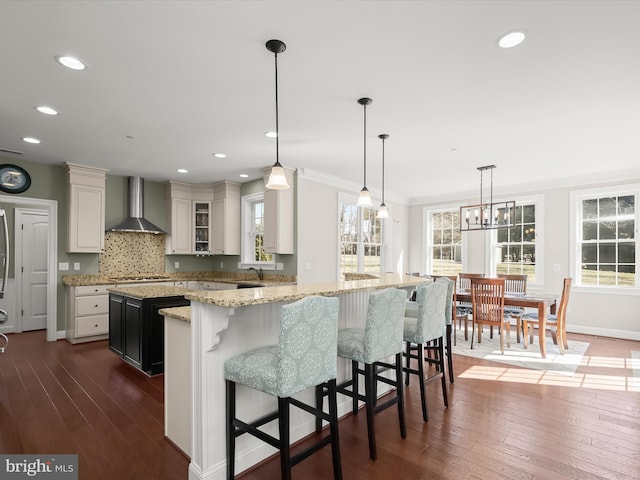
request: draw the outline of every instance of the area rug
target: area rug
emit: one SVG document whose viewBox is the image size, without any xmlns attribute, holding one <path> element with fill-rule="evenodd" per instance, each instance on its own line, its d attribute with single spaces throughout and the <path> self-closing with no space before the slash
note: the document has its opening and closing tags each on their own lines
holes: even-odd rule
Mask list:
<svg viewBox="0 0 640 480">
<path fill-rule="evenodd" d="M 539 370 L 568 375 L 573 375 L 580 364 L 590 343 L 569 340 L 569 349 L 565 349 L 564 354 L 560 354 L 558 347 L 548 337 L 546 345 L 546 359 L 541 358 L 537 337 L 534 337 L 534 344 L 529 344 L 527 349 L 523 348 L 523 343 L 516 343 L 514 338 L 511 343 L 511 347 L 505 347 L 503 356 L 500 351 L 499 335 L 495 334 L 493 339 L 489 338 L 488 332 L 483 332 L 481 343 L 474 342 L 474 349 L 470 349 L 470 340 L 466 341 L 460 335 L 457 340 L 457 346 L 453 346 L 452 353 L 506 364 L 522 368 Z"/>
</svg>

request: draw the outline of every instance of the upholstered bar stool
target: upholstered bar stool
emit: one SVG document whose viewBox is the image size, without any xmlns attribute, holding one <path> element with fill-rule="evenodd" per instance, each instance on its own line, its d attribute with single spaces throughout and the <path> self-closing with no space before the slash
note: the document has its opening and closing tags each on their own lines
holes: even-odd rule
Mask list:
<svg viewBox="0 0 640 480">
<path fill-rule="evenodd" d="M 390 288 L 370 293 L 365 328 L 351 328 L 343 329 L 338 332 L 338 356 L 352 361 L 352 379 L 337 386 L 338 392 L 353 398 L 352 410 L 355 415 L 358 411 L 358 401 L 365 401 L 370 459 L 375 460 L 377 456 L 374 421 L 374 415 L 387 408 L 397 404 L 401 437 L 406 439 L 406 426 L 404 406 L 404 393 L 402 379 L 402 345 L 404 311 L 407 291 Z M 395 395 L 383 403 L 378 402 L 376 396 L 376 382 L 382 382 L 396 388 Z M 395 380 L 382 376 L 381 373 L 390 369 L 395 370 Z M 359 393 L 359 375 L 364 375 L 364 395 Z M 389 363 L 386 358 L 395 356 L 395 363 Z M 323 398 L 319 397 L 320 407 Z M 315 426 L 320 427 L 318 419 Z M 363 368 L 358 367 L 363 363 Z"/>
<path fill-rule="evenodd" d="M 452 350 L 452 341 L 455 346 L 455 338 L 452 340 L 452 330 L 455 329 L 455 320 L 457 320 L 456 311 L 455 291 L 456 285 L 456 276 L 432 276 L 435 282 L 444 283 L 447 287 L 447 301 L 445 307 L 445 319 L 446 331 L 445 329 L 446 338 L 445 349 L 447 357 L 447 363 L 449 374 L 449 379 L 450 383 L 454 383 L 453 363 Z M 417 301 L 411 301 L 407 300 L 405 308 L 405 317 L 409 317 L 418 318 L 418 305 Z M 408 385 L 408 375 L 405 384 Z"/>
<path fill-rule="evenodd" d="M 291 468 L 305 458 L 331 443 L 334 479 L 338 480 L 342 478 L 339 447 L 336 393 L 337 335 L 339 300 L 335 298 L 313 296 L 282 306 L 280 331 L 278 345 L 262 347 L 230 358 L 224 364 L 226 389 L 227 480 L 233 480 L 235 471 L 235 439 L 244 433 L 248 433 L 280 450 L 282 480 L 291 480 Z M 330 423 L 329 434 L 294 457 L 290 455 L 290 404 Z M 274 396 L 278 398 L 278 410 L 247 424 L 236 417 L 236 384 L 241 384 Z M 293 398 L 294 394 L 311 387 L 325 388 L 329 401 L 329 413 Z M 279 426 L 279 439 L 266 433 L 258 428 L 277 419 Z"/>
<path fill-rule="evenodd" d="M 441 277 L 436 279 L 436 283 L 440 283 L 447 286 L 445 305 L 445 326 L 446 338 L 445 349 L 447 357 L 447 364 L 449 375 L 449 379 L 450 383 L 454 383 L 452 348 L 452 324 L 455 325 L 454 317 L 455 301 L 454 303 L 456 282 L 448 277 Z"/>
<path fill-rule="evenodd" d="M 406 381 L 409 385 L 409 374 L 417 375 L 419 383 L 423 417 L 423 421 L 428 421 L 428 412 L 426 398 L 426 384 L 439 379 L 441 380 L 444 404 L 448 407 L 448 402 L 445 373 L 444 349 L 445 321 L 445 313 L 447 306 L 448 292 L 449 286 L 440 279 L 434 283 L 418 286 L 416 302 L 418 306 L 418 317 L 404 317 L 404 325 L 403 338 L 406 343 L 406 365 L 403 369 L 407 375 Z M 424 365 L 425 361 L 436 366 L 436 373 L 425 379 Z M 425 348 L 432 352 L 434 357 L 424 357 Z M 417 368 L 411 368 L 411 359 L 417 360 Z"/>
</svg>

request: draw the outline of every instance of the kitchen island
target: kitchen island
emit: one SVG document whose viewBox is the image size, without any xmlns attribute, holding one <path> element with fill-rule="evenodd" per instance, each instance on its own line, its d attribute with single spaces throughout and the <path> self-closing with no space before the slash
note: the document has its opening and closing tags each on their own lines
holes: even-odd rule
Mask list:
<svg viewBox="0 0 640 480">
<path fill-rule="evenodd" d="M 339 328 L 364 326 L 369 294 L 373 291 L 390 287 L 402 288 L 408 291 L 430 280 L 417 277 L 394 274 L 382 274 L 379 278 L 314 284 L 270 287 L 236 290 L 186 293 L 185 298 L 191 301 L 190 323 L 184 321 L 184 316 L 167 317 L 166 321 L 187 323 L 190 327 L 191 353 L 191 398 L 187 400 L 192 407 L 190 441 L 188 454 L 191 458 L 189 480 L 222 480 L 226 478 L 225 401 L 224 361 L 234 355 L 257 347 L 278 343 L 281 305 L 313 295 L 334 296 L 340 298 Z M 273 411 L 276 406 L 276 398 L 238 385 L 237 410 L 240 417 L 246 416 L 249 420 Z M 276 452 L 274 448 L 252 437 L 245 435 L 236 440 L 236 471 L 240 473 Z M 293 408 L 291 419 L 291 441 L 296 441 L 314 431 L 314 420 L 309 416 Z M 338 358 L 338 378 L 343 379 L 348 377 L 347 362 Z M 350 398 L 339 398 L 339 415 L 350 412 Z M 307 390 L 295 396 L 313 404 L 313 391 Z M 269 425 L 264 429 L 272 434 L 276 434 L 275 425 Z M 173 367 L 167 364 L 167 373 Z M 176 392 L 164 392 L 170 396 Z"/>
<path fill-rule="evenodd" d="M 156 375 L 164 372 L 164 317 L 159 313 L 159 309 L 166 308 L 188 306 L 190 302 L 185 299 L 185 295 L 189 290 L 177 287 L 156 285 L 143 287 L 118 287 L 109 289 L 109 349 L 125 361 L 148 375 Z"/>
</svg>

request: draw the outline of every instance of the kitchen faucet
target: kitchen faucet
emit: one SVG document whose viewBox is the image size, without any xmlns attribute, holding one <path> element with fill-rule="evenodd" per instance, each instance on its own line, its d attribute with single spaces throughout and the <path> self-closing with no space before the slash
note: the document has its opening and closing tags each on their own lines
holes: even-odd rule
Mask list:
<svg viewBox="0 0 640 480">
<path fill-rule="evenodd" d="M 253 267 L 248 268 L 249 271 L 255 271 L 258 276 L 258 277 L 261 281 L 264 277 L 264 273 L 262 268 L 259 269 L 259 270 Z"/>
</svg>

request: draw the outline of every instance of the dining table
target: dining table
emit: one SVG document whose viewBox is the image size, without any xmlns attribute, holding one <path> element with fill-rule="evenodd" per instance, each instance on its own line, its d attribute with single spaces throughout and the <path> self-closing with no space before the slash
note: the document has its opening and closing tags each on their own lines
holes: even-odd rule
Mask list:
<svg viewBox="0 0 640 480">
<path fill-rule="evenodd" d="M 551 314 L 555 313 L 557 301 L 557 295 L 545 293 L 532 292 L 523 294 L 505 294 L 505 301 L 503 305 L 520 308 L 536 308 L 538 312 L 538 321 L 539 343 L 540 353 L 542 358 L 546 358 L 546 347 L 545 338 L 547 309 Z M 468 304 L 472 303 L 471 290 L 456 290 L 456 301 Z M 561 353 L 563 353 L 562 337 L 562 333 L 559 331 L 557 335 L 558 346 Z M 559 330 L 563 327 L 557 326 Z M 523 341 L 527 341 L 526 337 Z"/>
</svg>

